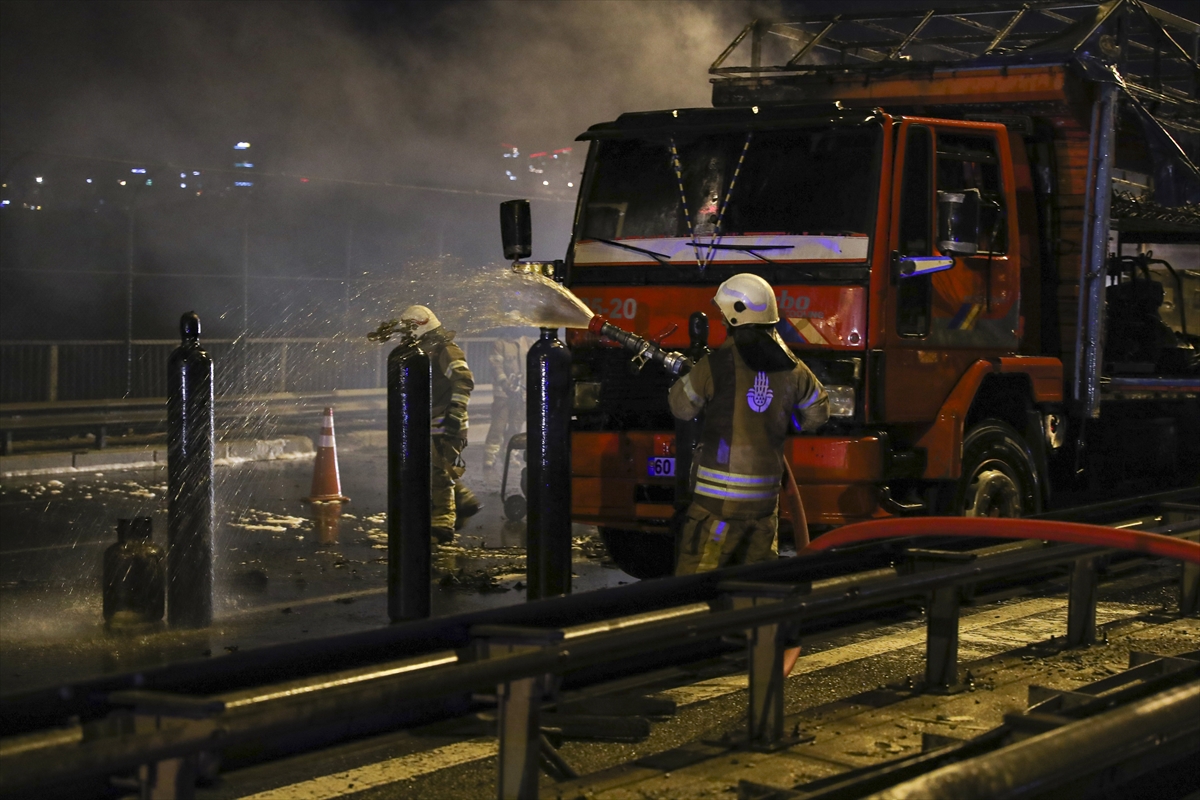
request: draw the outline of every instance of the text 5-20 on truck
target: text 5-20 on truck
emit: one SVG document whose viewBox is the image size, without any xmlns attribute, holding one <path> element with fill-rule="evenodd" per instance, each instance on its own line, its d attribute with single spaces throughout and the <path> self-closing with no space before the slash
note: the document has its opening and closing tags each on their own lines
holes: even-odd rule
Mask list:
<svg viewBox="0 0 1200 800">
<path fill-rule="evenodd" d="M 827 386 L 834 416 L 819 433 L 792 437 L 786 449 L 813 529 L 895 514 L 1029 515 L 1072 495 L 1195 483 L 1200 466 L 1200 324 L 1200 201 L 1197 24 L 1133 0 L 1102 3 L 1030 3 L 980 12 L 827 17 L 750 23 L 712 67 L 714 108 L 625 114 L 580 136 L 590 144 L 566 266 L 566 284 L 598 313 L 649 339 L 707 307 L 715 286 L 737 272 L 755 272 L 773 285 L 780 309 L 779 332 Z M 669 375 L 649 369 L 635 376 L 623 351 L 588 332 L 572 332 L 574 403 L 572 507 L 575 520 L 599 525 L 618 564 L 641 577 L 670 569 L 674 426 L 666 402 Z M 663 346 L 685 349 L 687 338 L 674 332 Z M 748 49 L 750 66 L 723 66 Z M 725 335 L 714 325 L 712 346 Z"/>
</svg>

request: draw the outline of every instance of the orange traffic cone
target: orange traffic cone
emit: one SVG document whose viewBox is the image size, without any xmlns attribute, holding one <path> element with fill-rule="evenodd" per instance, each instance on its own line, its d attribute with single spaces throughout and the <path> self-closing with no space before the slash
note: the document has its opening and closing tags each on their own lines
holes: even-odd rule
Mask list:
<svg viewBox="0 0 1200 800">
<path fill-rule="evenodd" d="M 339 535 L 339 522 L 342 505 L 349 502 L 349 498 L 342 495 L 341 491 L 333 421 L 333 408 L 326 408 L 320 437 L 315 458 L 313 478 L 310 495 L 305 501 L 313 505 L 315 527 L 319 544 L 337 544 Z"/>
</svg>

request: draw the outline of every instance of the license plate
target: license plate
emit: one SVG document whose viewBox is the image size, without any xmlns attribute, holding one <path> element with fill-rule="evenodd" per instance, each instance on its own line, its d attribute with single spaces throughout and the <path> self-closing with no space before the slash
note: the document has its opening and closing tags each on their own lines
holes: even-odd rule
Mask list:
<svg viewBox="0 0 1200 800">
<path fill-rule="evenodd" d="M 648 477 L 673 477 L 675 474 L 675 463 L 676 459 L 672 457 L 650 457 L 648 460 Z"/>
</svg>

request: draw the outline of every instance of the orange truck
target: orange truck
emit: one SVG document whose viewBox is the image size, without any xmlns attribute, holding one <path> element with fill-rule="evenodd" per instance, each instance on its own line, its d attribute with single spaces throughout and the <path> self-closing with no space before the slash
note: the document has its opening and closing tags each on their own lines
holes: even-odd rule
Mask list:
<svg viewBox="0 0 1200 800">
<path fill-rule="evenodd" d="M 972 11 L 834 16 L 750 23 L 712 66 L 713 108 L 627 113 L 578 137 L 590 143 L 564 275 L 566 286 L 614 324 L 673 349 L 686 349 L 689 314 L 709 310 L 715 286 L 735 272 L 758 273 L 777 290 L 781 335 L 824 382 L 832 402 L 832 420 L 817 434 L 793 436 L 786 449 L 813 530 L 896 514 L 1026 516 L 1076 498 L 1195 483 L 1200 472 L 1200 331 L 1187 327 L 1187 304 L 1200 304 L 1200 201 L 1197 24 L 1133 0 L 1100 3 L 1032 2 Z M 618 565 L 641 578 L 670 570 L 676 439 L 666 399 L 671 376 L 650 366 L 638 372 L 625 351 L 585 331 L 570 332 L 573 360 L 572 511 L 575 521 L 598 525 Z M 748 49 L 750 66 L 725 66 Z M 725 337 L 714 324 L 710 346 Z"/>
</svg>

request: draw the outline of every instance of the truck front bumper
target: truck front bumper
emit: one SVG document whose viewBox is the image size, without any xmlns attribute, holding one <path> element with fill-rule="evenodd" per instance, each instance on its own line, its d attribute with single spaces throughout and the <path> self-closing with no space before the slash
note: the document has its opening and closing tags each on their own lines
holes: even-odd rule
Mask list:
<svg viewBox="0 0 1200 800">
<path fill-rule="evenodd" d="M 646 466 L 649 458 L 675 455 L 673 434 L 648 431 L 626 432 L 574 432 L 572 440 L 572 517 L 579 522 L 618 528 L 664 531 L 673 512 L 674 478 L 648 477 Z M 884 484 L 889 445 L 879 436 L 806 436 L 790 437 L 785 451 L 793 468 L 810 525 L 840 525 L 888 515 L 879 506 L 879 487 Z"/>
</svg>

